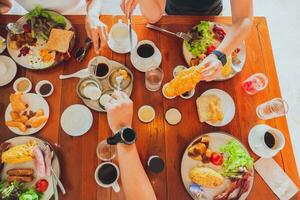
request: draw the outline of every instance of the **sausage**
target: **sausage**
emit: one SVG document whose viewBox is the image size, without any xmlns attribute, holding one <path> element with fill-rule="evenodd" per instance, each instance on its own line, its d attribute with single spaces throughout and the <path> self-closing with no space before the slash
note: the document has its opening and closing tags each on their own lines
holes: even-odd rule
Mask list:
<svg viewBox="0 0 300 200">
<path fill-rule="evenodd" d="M 12 182 L 15 181 L 19 182 L 28 183 L 33 181 L 33 177 L 31 176 L 8 176 L 7 179 L 8 182 Z"/>
<path fill-rule="evenodd" d="M 14 168 L 16 169 L 11 169 L 6 172 L 8 174 L 6 175 L 13 176 L 32 176 L 34 171 L 32 170 L 34 169 L 28 168 Z"/>
</svg>

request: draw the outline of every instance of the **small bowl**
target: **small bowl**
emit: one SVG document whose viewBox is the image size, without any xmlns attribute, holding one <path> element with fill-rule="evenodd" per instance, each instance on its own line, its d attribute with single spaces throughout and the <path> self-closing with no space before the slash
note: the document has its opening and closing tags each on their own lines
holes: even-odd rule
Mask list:
<svg viewBox="0 0 300 200">
<path fill-rule="evenodd" d="M 117 71 L 121 69 L 121 70 L 125 70 L 127 73 L 129 77 L 129 80 L 123 80 L 121 84 L 121 90 L 125 90 L 129 87 L 132 82 L 133 81 L 131 72 L 127 69 L 123 67 L 119 67 L 121 68 L 117 68 L 112 71 L 111 72 L 108 79 L 109 79 L 109 87 L 113 90 L 117 89 L 117 88 L 112 82 L 112 78 Z"/>
<path fill-rule="evenodd" d="M 148 105 L 144 105 L 140 107 L 138 111 L 138 116 L 140 120 L 141 121 L 145 123 L 148 123 L 154 120 L 156 113 L 155 115 L 155 111 L 154 108 Z M 153 115 L 152 116 L 149 120 L 146 120 L 142 119 L 141 115 L 142 109 L 145 109 L 148 108 L 152 111 Z"/>
<path fill-rule="evenodd" d="M 188 94 L 189 95 L 185 96 L 182 94 L 179 96 L 184 99 L 189 99 L 193 97 L 195 93 L 195 89 L 193 89 L 187 92 Z"/>
<path fill-rule="evenodd" d="M 176 77 L 178 74 L 179 73 L 184 70 L 188 68 L 187 67 L 182 65 L 180 65 L 176 66 L 173 70 L 173 77 Z"/>
<path fill-rule="evenodd" d="M 112 90 L 108 90 L 104 92 L 103 92 L 98 101 L 100 107 L 104 110 L 106 110 L 105 106 L 101 104 L 101 103 L 100 100 L 101 102 L 101 97 L 104 95 L 110 95 L 111 96 L 112 95 L 114 91 Z"/>
<path fill-rule="evenodd" d="M 35 88 L 35 92 L 39 95 L 43 97 L 47 97 L 51 95 L 52 95 L 53 91 L 54 91 L 54 87 L 52 83 L 50 81 L 46 80 L 41 80 L 43 81 L 39 81 L 36 85 Z M 45 84 L 49 84 L 51 87 L 51 89 L 49 93 L 45 95 L 42 95 L 40 92 L 40 88 Z"/>
<path fill-rule="evenodd" d="M 101 80 L 105 79 L 110 75 L 111 71 L 111 65 L 110 60 L 105 57 L 101 56 L 97 56 L 95 57 L 91 60 L 90 61 L 88 65 L 88 69 L 90 73 L 93 77 L 94 78 Z M 101 77 L 97 76 L 95 72 L 97 67 L 100 63 L 106 64 L 108 67 L 108 71 L 106 75 L 102 76 Z"/>
<path fill-rule="evenodd" d="M 164 92 L 165 88 L 166 87 L 168 83 L 164 84 L 164 85 L 162 89 L 162 93 L 165 98 L 170 99 L 174 99 L 175 97 L 176 96 L 172 97 L 168 97 Z"/>
<path fill-rule="evenodd" d="M 28 78 L 24 77 L 21 77 L 16 80 L 15 81 L 13 85 L 13 88 L 15 92 L 20 92 L 24 94 L 29 92 L 32 88 L 32 84 L 30 80 Z M 27 89 L 23 91 L 19 91 L 17 88 L 17 85 L 22 81 L 24 81 L 22 80 L 28 81 L 29 84 Z"/>
<path fill-rule="evenodd" d="M 86 78 L 79 81 L 77 85 L 77 93 L 80 98 L 87 100 L 93 100 L 87 97 L 83 94 L 83 88 L 84 88 L 89 84 L 93 84 L 100 89 L 101 92 L 102 90 L 101 84 L 97 79 L 93 78 L 89 78 L 91 77 L 87 78 Z"/>
</svg>

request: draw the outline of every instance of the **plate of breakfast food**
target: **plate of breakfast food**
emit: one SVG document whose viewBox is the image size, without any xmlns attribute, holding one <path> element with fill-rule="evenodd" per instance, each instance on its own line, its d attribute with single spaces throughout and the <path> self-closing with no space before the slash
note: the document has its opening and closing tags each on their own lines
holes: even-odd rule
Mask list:
<svg viewBox="0 0 300 200">
<path fill-rule="evenodd" d="M 213 200 L 220 200 L 237 199 L 242 200 L 246 199 L 250 192 L 253 185 L 254 177 L 253 158 L 251 158 L 248 151 L 239 140 L 229 134 L 218 132 L 213 132 L 202 135 L 193 140 L 186 149 L 183 155 L 181 163 L 181 175 L 183 183 L 187 191 L 193 199 L 198 200 L 202 199 Z"/>
<path fill-rule="evenodd" d="M 201 94 L 201 96 L 197 98 L 196 102 L 199 119 L 201 123 L 204 122 L 212 126 L 219 127 L 224 126 L 230 123 L 234 117 L 235 113 L 235 104 L 231 96 L 226 92 L 222 90 L 218 89 L 210 89 Z"/>
<path fill-rule="evenodd" d="M 15 26 L 17 26 L 23 30 L 16 34 L 11 31 L 7 36 L 7 48 L 10 55 L 18 64 L 26 68 L 34 70 L 39 70 L 53 67 L 61 62 L 70 58 L 70 53 L 75 45 L 75 36 L 74 29 L 71 23 L 68 19 L 56 12 L 43 9 L 39 6 L 16 21 Z"/>
<path fill-rule="evenodd" d="M 89 76 L 80 80 L 77 85 L 77 93 L 86 106 L 94 110 L 101 112 L 106 112 L 105 105 L 112 99 L 112 95 L 115 90 L 119 90 L 125 92 L 130 97 L 133 87 L 133 75 L 131 71 L 127 67 L 120 63 L 106 58 L 102 56 L 97 56 L 90 60 L 88 66 Z"/>
<path fill-rule="evenodd" d="M 30 93 L 23 94 L 17 92 L 10 95 L 10 103 L 7 108 L 5 114 L 5 124 L 10 130 L 16 134 L 21 135 L 30 135 L 35 133 L 41 130 L 45 125 L 48 120 L 50 111 L 49 110 L 49 106 L 46 100 L 42 97 L 36 94 Z"/>
<path fill-rule="evenodd" d="M 49 200 L 54 193 L 54 187 L 56 187 L 56 182 L 53 181 L 52 176 L 52 169 L 59 178 L 60 174 L 60 167 L 58 158 L 50 145 L 46 142 L 38 138 L 27 136 L 20 136 L 8 140 L 0 144 L 0 199 L 16 199 L 25 200 L 29 199 L 36 200 Z"/>
<path fill-rule="evenodd" d="M 228 25 L 221 24 L 217 24 L 212 22 L 204 21 L 200 21 L 200 23 L 192 28 L 189 34 L 192 38 L 188 40 L 184 40 L 183 45 L 183 54 L 186 61 L 189 66 L 196 66 L 200 64 L 211 52 L 215 50 L 222 41 L 226 35 L 229 29 Z M 226 80 L 232 78 L 236 74 L 241 71 L 244 66 L 246 58 L 246 50 L 244 42 L 243 42 L 232 52 L 230 56 L 227 56 L 227 63 L 222 69 L 221 73 L 216 80 Z"/>
</svg>

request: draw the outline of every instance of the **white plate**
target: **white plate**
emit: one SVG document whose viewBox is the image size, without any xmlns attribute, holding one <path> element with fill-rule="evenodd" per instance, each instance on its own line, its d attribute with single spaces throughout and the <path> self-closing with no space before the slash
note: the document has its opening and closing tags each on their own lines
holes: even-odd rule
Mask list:
<svg viewBox="0 0 300 200">
<path fill-rule="evenodd" d="M 120 54 L 125 54 L 130 52 L 131 51 L 130 47 L 131 48 L 129 44 L 130 42 L 128 39 L 128 45 L 120 45 L 117 43 L 112 39 L 110 34 L 109 33 L 108 44 L 109 48 L 113 51 Z M 133 29 L 132 32 L 132 48 L 133 48 L 137 45 L 138 39 L 137 35 Z"/>
<path fill-rule="evenodd" d="M 16 64 L 10 57 L 6 56 L 0 56 L 0 75 L 0 87 L 6 85 L 11 82 L 14 78 L 17 72 L 17 66 Z M 4 64 L 5 66 L 2 66 L 2 62 Z"/>
<path fill-rule="evenodd" d="M 43 109 L 44 113 L 45 116 L 49 118 L 49 112 L 50 114 L 49 107 L 49 106 L 46 100 L 42 97 L 36 94 L 32 93 L 25 93 L 27 94 L 23 94 L 21 99 L 22 99 L 23 102 L 28 104 L 28 108 L 25 110 L 30 110 L 34 112 L 35 112 L 40 109 Z M 44 127 L 47 122 L 46 122 L 37 128 L 31 128 L 26 130 L 28 131 L 24 132 L 20 131 L 18 128 L 12 127 L 8 127 L 11 131 L 18 135 L 31 135 L 39 131 Z M 9 121 L 12 119 L 10 115 L 10 113 L 12 110 L 11 104 L 9 104 L 6 110 L 5 115 L 5 121 Z"/>
<path fill-rule="evenodd" d="M 212 133 L 208 133 L 200 136 L 195 139 L 189 144 L 184 153 L 182 158 L 181 165 L 181 177 L 184 185 L 188 193 L 193 197 L 190 193 L 189 191 L 189 187 L 192 183 L 192 182 L 189 177 L 189 173 L 190 169 L 196 166 L 203 164 L 203 165 L 215 170 L 215 171 L 220 172 L 221 168 L 221 166 L 217 166 L 210 163 L 206 164 L 204 164 L 200 161 L 194 160 L 188 156 L 188 148 L 197 140 L 204 136 L 209 136 L 210 138 L 210 142 L 209 147 L 212 151 L 219 152 L 219 147 L 221 146 L 225 146 L 229 141 L 233 139 L 238 141 L 240 145 L 244 148 L 247 153 L 250 154 L 247 150 L 239 140 L 229 134 L 224 133 L 220 132 L 214 132 Z M 230 182 L 229 178 L 224 178 L 224 182 L 222 185 L 212 189 L 206 188 L 204 186 L 204 194 L 211 198 L 206 198 L 209 199 L 213 199 L 214 196 L 221 193 L 222 192 L 229 186 Z M 252 188 L 254 180 L 254 171 L 252 167 L 251 171 L 252 170 L 253 175 L 251 178 L 250 189 L 239 198 L 239 200 L 243 200 L 246 199 L 250 192 Z M 197 200 L 199 199 L 193 198 Z"/>
<path fill-rule="evenodd" d="M 71 136 L 80 136 L 86 133 L 91 128 L 93 121 L 93 117 L 91 112 L 86 106 L 79 104 L 75 104 L 70 106 L 62 113 L 61 120 L 60 120 L 62 128 L 64 132 Z"/>
<path fill-rule="evenodd" d="M 210 125 L 215 127 L 219 127 L 224 126 L 230 123 L 234 117 L 235 113 L 235 104 L 231 96 L 226 92 L 222 90 L 218 89 L 210 89 L 201 94 L 201 96 L 214 95 L 218 96 L 221 100 L 221 108 L 224 115 L 224 117 L 223 121 L 215 123 L 212 123 L 208 121 L 206 123 Z"/>
<path fill-rule="evenodd" d="M 54 193 L 52 185 L 53 185 L 51 176 L 43 177 L 39 177 L 37 173 L 35 171 L 34 175 L 34 179 L 33 182 L 29 183 L 26 184 L 26 189 L 27 187 L 29 188 L 35 185 L 36 182 L 42 178 L 46 179 L 47 180 L 49 184 L 48 188 L 44 193 L 42 200 L 49 200 L 52 196 Z M 4 164 L 4 167 L 2 171 L 1 177 L 6 178 L 7 176 L 5 172 L 13 168 L 30 168 L 34 169 L 34 161 L 30 161 L 30 162 L 21 163 L 17 164 Z M 35 137 L 27 136 L 18 136 L 20 137 L 15 137 L 5 141 L 11 143 L 13 147 L 14 146 L 26 143 L 30 140 L 35 140 L 38 142 L 43 143 L 44 141 Z M 55 156 L 52 162 L 52 167 L 54 171 L 58 176 L 59 178 L 60 174 L 60 166 L 59 161 L 57 156 Z"/>
</svg>

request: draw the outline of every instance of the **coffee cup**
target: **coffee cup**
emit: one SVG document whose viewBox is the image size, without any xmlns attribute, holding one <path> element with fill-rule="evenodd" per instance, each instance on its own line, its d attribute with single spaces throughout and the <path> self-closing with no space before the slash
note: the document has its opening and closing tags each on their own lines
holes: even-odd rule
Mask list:
<svg viewBox="0 0 300 200">
<path fill-rule="evenodd" d="M 95 171 L 95 179 L 98 185 L 102 187 L 107 188 L 112 187 L 115 192 L 119 192 L 120 191 L 120 187 L 118 183 L 119 175 L 120 174 L 119 169 L 117 165 L 111 162 L 104 162 L 99 165 L 98 166 Z"/>
<path fill-rule="evenodd" d="M 4 64 L 1 60 L 0 63 L 0 77 L 4 76 L 7 72 L 7 68 L 5 64 L 5 62 Z"/>
<path fill-rule="evenodd" d="M 113 25 L 109 34 L 109 37 L 118 45 L 129 45 L 129 32 L 128 27 L 125 23 L 124 24 L 120 18 L 117 23 Z"/>
<path fill-rule="evenodd" d="M 159 50 L 153 42 L 149 40 L 141 40 L 132 51 L 131 54 L 131 60 L 135 68 L 139 70 L 140 71 L 145 72 L 151 67 L 159 67 L 160 63 L 161 65 L 162 58 L 161 54 Z"/>
<path fill-rule="evenodd" d="M 111 68 L 110 60 L 105 57 L 101 56 L 98 56 L 91 60 L 91 62 L 89 64 L 89 71 L 93 78 L 102 79 L 104 79 L 110 74 Z"/>
</svg>

